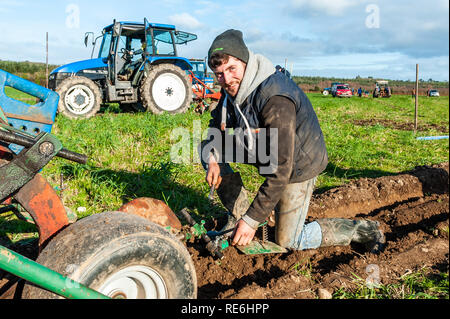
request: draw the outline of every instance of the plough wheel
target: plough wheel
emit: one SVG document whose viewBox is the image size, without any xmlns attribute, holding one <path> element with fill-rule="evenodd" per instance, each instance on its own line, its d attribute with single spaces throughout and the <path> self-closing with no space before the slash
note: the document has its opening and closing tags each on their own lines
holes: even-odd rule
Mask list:
<svg viewBox="0 0 450 319">
<path fill-rule="evenodd" d="M 39 256 L 37 262 L 93 289 L 113 298 L 142 299 L 165 298 L 174 298 L 179 299 L 196 298 L 197 290 L 197 282 L 195 268 L 189 253 L 183 244 L 163 228 L 149 221 L 142 217 L 122 212 L 105 212 L 84 218 L 66 228 L 53 239 L 49 243 Z M 61 298 L 57 295 L 27 283 L 24 289 L 23 297 L 32 299 L 36 298 L 43 299 Z"/>
</svg>

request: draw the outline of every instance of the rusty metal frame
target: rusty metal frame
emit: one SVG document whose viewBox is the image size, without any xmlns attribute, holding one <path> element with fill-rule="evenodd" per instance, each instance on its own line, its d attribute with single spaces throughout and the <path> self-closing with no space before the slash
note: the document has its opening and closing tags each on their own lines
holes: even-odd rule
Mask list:
<svg viewBox="0 0 450 319">
<path fill-rule="evenodd" d="M 14 199 L 31 215 L 38 229 L 39 235 L 39 246 L 41 247 L 54 235 L 63 228 L 69 224 L 69 221 L 63 204 L 56 192 L 46 180 L 40 174 L 36 174 L 33 179 L 26 184 L 14 195 Z"/>
<path fill-rule="evenodd" d="M 17 155 L 13 155 L 12 159 L 2 161 L 3 165 L 0 166 L 0 175 L 2 182 L 0 185 L 0 203 L 7 204 L 12 202 L 10 198 L 14 198 L 32 217 L 38 229 L 39 235 L 39 246 L 42 247 L 47 241 L 51 237 L 64 227 L 69 224 L 68 218 L 63 204 L 51 185 L 38 173 L 62 148 L 62 146 L 58 139 L 47 133 L 42 132 L 39 136 L 35 138 L 34 143 L 30 148 L 24 149 Z M 2 158 L 7 154 L 3 153 Z"/>
</svg>

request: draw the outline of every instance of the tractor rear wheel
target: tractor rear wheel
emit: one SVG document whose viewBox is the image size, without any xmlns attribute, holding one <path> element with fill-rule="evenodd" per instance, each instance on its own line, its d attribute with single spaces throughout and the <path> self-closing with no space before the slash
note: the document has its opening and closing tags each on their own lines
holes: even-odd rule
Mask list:
<svg viewBox="0 0 450 319">
<path fill-rule="evenodd" d="M 184 113 L 189 107 L 192 100 L 192 84 L 186 72 L 180 68 L 172 64 L 161 64 L 153 66 L 142 82 L 140 89 L 140 96 L 143 106 L 149 111 L 155 114 L 160 114 L 164 112 L 173 113 Z"/>
<path fill-rule="evenodd" d="M 85 77 L 78 76 L 75 76 L 64 79 L 55 91 L 60 95 L 58 106 L 58 112 L 70 118 L 76 119 L 93 117 L 99 110 L 102 100 L 102 95 L 98 86 L 91 80 Z"/>
<path fill-rule="evenodd" d="M 170 298 L 182 299 L 196 298 L 197 283 L 196 274 L 193 262 L 185 246 L 171 234 L 162 227 L 142 217 L 122 212 L 105 212 L 87 217 L 69 226 L 51 240 L 38 257 L 37 262 L 103 294 L 113 298 L 139 299 Z M 39 288 L 27 283 L 24 289 L 23 297 L 31 299 L 45 299 L 62 298 L 51 292 Z"/>
</svg>

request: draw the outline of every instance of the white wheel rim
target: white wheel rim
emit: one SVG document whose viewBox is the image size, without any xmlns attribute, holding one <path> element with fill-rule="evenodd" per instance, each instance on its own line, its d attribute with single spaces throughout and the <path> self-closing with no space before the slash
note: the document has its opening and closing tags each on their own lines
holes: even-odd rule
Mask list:
<svg viewBox="0 0 450 319">
<path fill-rule="evenodd" d="M 95 98 L 94 94 L 90 88 L 85 85 L 79 84 L 74 86 L 69 89 L 65 96 L 65 100 L 64 100 L 66 108 L 71 112 L 78 115 L 82 115 L 87 113 L 93 109 L 95 102 Z"/>
<path fill-rule="evenodd" d="M 164 73 L 157 77 L 154 82 L 152 88 L 152 95 L 157 107 L 165 111 L 172 111 L 176 110 L 181 107 L 185 100 L 186 94 L 186 89 L 184 84 L 181 78 L 175 74 L 171 73 Z"/>
<path fill-rule="evenodd" d="M 168 297 L 167 289 L 164 281 L 160 275 L 150 267 L 144 266 L 129 266 L 113 274 L 107 278 L 105 282 L 98 291 L 103 294 L 112 298 L 139 299 L 167 299 Z"/>
</svg>

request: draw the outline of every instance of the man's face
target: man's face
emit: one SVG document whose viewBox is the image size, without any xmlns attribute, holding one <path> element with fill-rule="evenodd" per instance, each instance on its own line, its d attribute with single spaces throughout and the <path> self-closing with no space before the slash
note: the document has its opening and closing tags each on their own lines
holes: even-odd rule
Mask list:
<svg viewBox="0 0 450 319">
<path fill-rule="evenodd" d="M 224 63 L 218 67 L 213 70 L 221 87 L 230 95 L 235 98 L 239 90 L 241 82 L 244 76 L 246 64 L 240 60 L 231 56 L 230 55 L 228 62 Z"/>
</svg>

